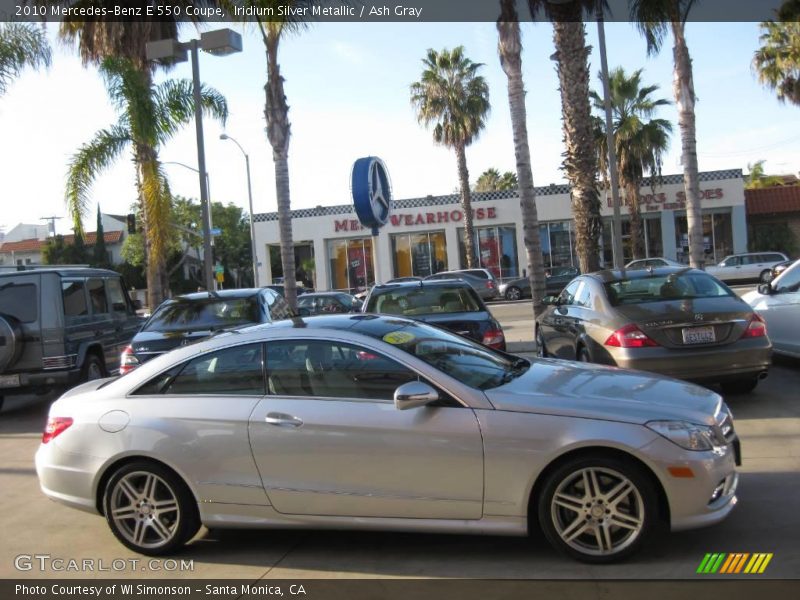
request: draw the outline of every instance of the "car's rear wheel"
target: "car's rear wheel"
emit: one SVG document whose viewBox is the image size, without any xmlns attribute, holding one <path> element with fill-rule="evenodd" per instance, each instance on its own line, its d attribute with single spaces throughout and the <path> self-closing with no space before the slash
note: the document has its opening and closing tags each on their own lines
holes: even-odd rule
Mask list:
<svg viewBox="0 0 800 600">
<path fill-rule="evenodd" d="M 184 482 L 169 470 L 155 463 L 142 461 L 124 465 L 111 476 L 105 491 L 103 504 L 107 523 L 118 540 L 132 550 L 147 555 L 162 555 L 173 551 L 188 542 L 198 531 L 200 523 L 195 501 Z"/>
<path fill-rule="evenodd" d="M 760 277 L 760 281 L 763 283 L 767 283 L 771 281 L 772 279 L 772 271 L 770 270 L 765 270 L 761 272 Z"/>
<path fill-rule="evenodd" d="M 505 294 L 505 298 L 510 301 L 516 301 L 522 299 L 522 293 L 521 289 L 515 286 L 511 286 L 506 290 Z"/>
<path fill-rule="evenodd" d="M 536 327 L 536 338 L 537 356 L 541 358 L 545 358 L 549 356 L 548 355 L 545 344 L 544 339 L 540 327 Z"/>
<path fill-rule="evenodd" d="M 657 519 L 657 495 L 647 475 L 634 463 L 610 457 L 577 457 L 559 466 L 548 478 L 538 501 L 538 519 L 546 538 L 557 549 L 581 561 L 591 563 L 607 563 L 623 559 L 636 551 L 651 533 Z"/>
<path fill-rule="evenodd" d="M 744 378 L 736 379 L 723 382 L 720 384 L 722 389 L 725 394 L 744 394 L 752 392 L 757 387 L 759 380 L 757 377 L 753 376 Z"/>
<path fill-rule="evenodd" d="M 584 363 L 592 363 L 591 357 L 588 351 L 585 347 L 579 347 L 577 354 L 577 360 Z"/>
</svg>

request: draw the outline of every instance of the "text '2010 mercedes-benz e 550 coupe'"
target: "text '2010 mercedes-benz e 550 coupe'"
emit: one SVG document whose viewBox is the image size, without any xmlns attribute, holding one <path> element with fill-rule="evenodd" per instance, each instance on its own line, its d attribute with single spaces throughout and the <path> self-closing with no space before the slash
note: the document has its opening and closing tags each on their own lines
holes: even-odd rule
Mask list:
<svg viewBox="0 0 800 600">
<path fill-rule="evenodd" d="M 165 554 L 187 543 L 201 527 L 348 528 L 429 532 L 522 535 L 539 528 L 554 547 L 584 562 L 611 562 L 632 554 L 661 525 L 678 530 L 713 524 L 725 519 L 736 503 L 738 443 L 729 409 L 715 392 L 659 375 L 550 359 L 527 360 L 491 349 L 440 328 L 397 316 L 359 314 L 300 318 L 228 332 L 153 359 L 123 377 L 90 382 L 70 391 L 53 404 L 35 463 L 43 492 L 56 501 L 104 516 L 114 535 L 126 546 L 145 555 Z"/>
</svg>

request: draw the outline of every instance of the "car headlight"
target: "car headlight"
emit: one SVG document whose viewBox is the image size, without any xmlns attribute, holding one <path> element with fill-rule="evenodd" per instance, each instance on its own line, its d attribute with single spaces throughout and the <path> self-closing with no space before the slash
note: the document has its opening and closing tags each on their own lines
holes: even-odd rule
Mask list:
<svg viewBox="0 0 800 600">
<path fill-rule="evenodd" d="M 710 426 L 691 423 L 683 421 L 652 421 L 645 424 L 649 429 L 671 441 L 682 448 L 693 451 L 710 451 L 717 450 L 726 445 L 726 441 L 720 437 L 715 429 Z"/>
</svg>

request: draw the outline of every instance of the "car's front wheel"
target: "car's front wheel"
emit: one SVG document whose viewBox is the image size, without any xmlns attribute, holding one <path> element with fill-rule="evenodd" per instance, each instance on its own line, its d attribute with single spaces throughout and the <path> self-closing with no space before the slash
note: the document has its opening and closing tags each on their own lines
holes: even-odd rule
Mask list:
<svg viewBox="0 0 800 600">
<path fill-rule="evenodd" d="M 541 358 L 545 358 L 549 356 L 548 355 L 545 344 L 543 334 L 542 336 L 541 328 L 537 326 L 536 331 L 536 348 L 537 356 Z"/>
<path fill-rule="evenodd" d="M 516 301 L 522 299 L 522 293 L 521 289 L 515 286 L 511 286 L 505 291 L 505 296 L 506 300 L 512 301 Z"/>
<path fill-rule="evenodd" d="M 147 555 L 163 555 L 181 547 L 195 535 L 199 528 L 200 523 L 196 504 L 191 493 L 182 480 L 166 468 L 154 463 L 142 461 L 124 465 L 112 475 L 105 490 L 103 505 L 106 519 L 113 533 L 119 541 L 132 550 Z"/>
<path fill-rule="evenodd" d="M 759 278 L 761 283 L 769 283 L 772 279 L 772 270 L 770 269 L 771 270 L 766 270 L 762 271 Z"/>
<path fill-rule="evenodd" d="M 555 548 L 583 562 L 596 563 L 608 563 L 623 559 L 636 551 L 644 542 L 653 529 L 657 518 L 657 498 L 656 493 L 646 474 L 632 462 L 608 457 L 577 457 L 559 466 L 548 478 L 538 501 L 538 519 L 545 536 Z"/>
<path fill-rule="evenodd" d="M 753 376 L 744 378 L 726 381 L 720 384 L 722 389 L 725 394 L 744 394 L 752 392 L 757 387 L 759 380 L 758 378 Z"/>
</svg>

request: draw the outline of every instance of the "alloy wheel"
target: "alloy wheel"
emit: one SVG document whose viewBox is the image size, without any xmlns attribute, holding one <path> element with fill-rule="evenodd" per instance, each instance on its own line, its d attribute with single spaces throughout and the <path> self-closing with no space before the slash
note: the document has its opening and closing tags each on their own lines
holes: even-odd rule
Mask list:
<svg viewBox="0 0 800 600">
<path fill-rule="evenodd" d="M 110 517 L 120 535 L 134 546 L 144 549 L 156 549 L 171 542 L 178 531 L 181 518 L 181 512 L 177 494 L 167 482 L 156 474 L 145 471 L 134 471 L 123 476 L 115 483 L 110 496 Z"/>
<path fill-rule="evenodd" d="M 645 505 L 641 493 L 630 479 L 618 471 L 603 467 L 588 467 L 573 472 L 561 481 L 551 499 L 550 514 L 555 531 L 563 543 L 583 555 L 596 556 L 609 556 L 621 552 L 635 542 L 642 532 L 645 522 Z"/>
<path fill-rule="evenodd" d="M 522 295 L 521 290 L 516 287 L 510 287 L 506 292 L 506 299 L 510 301 L 516 301 L 521 299 Z"/>
</svg>

